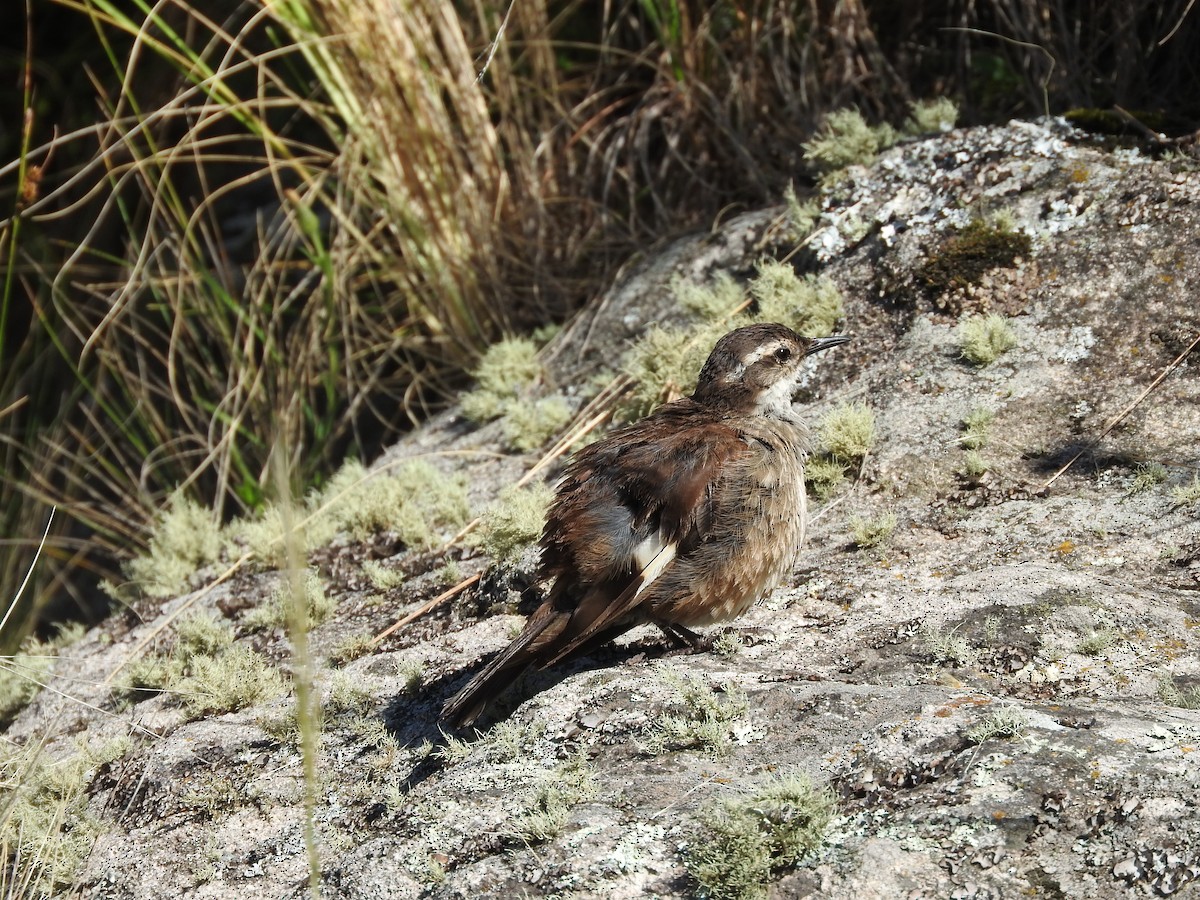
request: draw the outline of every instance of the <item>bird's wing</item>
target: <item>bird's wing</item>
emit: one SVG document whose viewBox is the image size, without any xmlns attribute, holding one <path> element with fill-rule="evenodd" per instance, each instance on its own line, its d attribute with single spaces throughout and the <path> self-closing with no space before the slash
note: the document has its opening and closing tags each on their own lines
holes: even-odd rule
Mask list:
<svg viewBox="0 0 1200 900">
<path fill-rule="evenodd" d="M 750 452 L 747 443 L 734 428 L 718 421 L 696 422 L 691 414 L 677 428 L 668 413 L 682 412 L 669 407 L 609 440 L 585 449 L 569 469 L 548 517 L 544 541 L 546 569 L 567 582 L 555 592 L 578 593 L 571 618 L 552 653 L 538 665 L 546 666 L 562 660 L 584 644 L 629 618 L 642 601 L 645 590 L 680 558 L 686 558 L 710 533 L 716 513 L 711 493 L 731 462 Z M 566 606 L 573 598 L 563 595 L 559 602 Z"/>
</svg>

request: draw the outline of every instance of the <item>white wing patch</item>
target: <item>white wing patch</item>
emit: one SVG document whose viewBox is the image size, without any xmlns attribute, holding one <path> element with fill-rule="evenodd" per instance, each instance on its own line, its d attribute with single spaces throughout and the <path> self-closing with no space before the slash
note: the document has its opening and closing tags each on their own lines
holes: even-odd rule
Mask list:
<svg viewBox="0 0 1200 900">
<path fill-rule="evenodd" d="M 636 563 L 640 568 L 641 581 L 633 597 L 638 596 L 658 578 L 675 557 L 677 548 L 677 542 L 664 543 L 661 534 L 656 534 L 647 538 L 635 547 L 633 555 Z"/>
</svg>

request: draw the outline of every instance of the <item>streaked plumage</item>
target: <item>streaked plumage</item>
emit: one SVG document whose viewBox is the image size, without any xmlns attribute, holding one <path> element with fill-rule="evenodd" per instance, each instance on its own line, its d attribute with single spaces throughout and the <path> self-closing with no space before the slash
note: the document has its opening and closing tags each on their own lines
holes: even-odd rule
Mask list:
<svg viewBox="0 0 1200 900">
<path fill-rule="evenodd" d="M 639 623 L 653 622 L 677 640 L 691 639 L 690 628 L 737 617 L 772 589 L 791 569 L 804 536 L 805 512 L 803 461 L 809 450 L 808 432 L 791 405 L 805 355 L 845 342 L 845 337 L 808 340 L 779 324 L 762 324 L 734 330 L 719 340 L 702 370 L 694 395 L 677 401 L 579 451 L 567 467 L 548 515 L 542 539 L 541 576 L 555 579 L 547 598 L 529 619 L 523 632 L 444 706 L 442 718 L 453 725 L 470 725 L 489 702 L 528 667 L 545 668 L 588 646 L 609 640 Z"/>
</svg>

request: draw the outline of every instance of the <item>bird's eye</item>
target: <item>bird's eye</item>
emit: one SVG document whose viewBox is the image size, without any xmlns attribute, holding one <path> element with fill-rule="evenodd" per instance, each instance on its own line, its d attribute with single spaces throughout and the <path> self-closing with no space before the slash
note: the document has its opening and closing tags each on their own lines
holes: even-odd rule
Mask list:
<svg viewBox="0 0 1200 900">
<path fill-rule="evenodd" d="M 791 349 L 787 347 L 780 347 L 775 351 L 774 356 L 778 363 L 783 364 L 790 360 L 793 354 Z"/>
</svg>

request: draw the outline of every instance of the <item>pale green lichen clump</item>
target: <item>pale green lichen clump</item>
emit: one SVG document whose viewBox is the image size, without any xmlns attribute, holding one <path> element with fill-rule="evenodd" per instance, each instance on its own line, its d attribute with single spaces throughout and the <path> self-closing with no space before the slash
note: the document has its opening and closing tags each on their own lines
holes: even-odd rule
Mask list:
<svg viewBox="0 0 1200 900">
<path fill-rule="evenodd" d="M 855 545 L 862 549 L 880 546 L 890 539 L 898 522 L 895 513 L 887 512 L 878 517 L 867 519 L 856 515 L 851 517 L 851 532 Z"/>
<path fill-rule="evenodd" d="M 964 433 L 960 441 L 961 446 L 969 450 L 981 450 L 987 445 L 989 436 L 988 430 L 995 417 L 995 412 L 981 407 L 974 409 L 965 416 L 962 421 Z"/>
<path fill-rule="evenodd" d="M 42 897 L 65 896 L 74 884 L 75 875 L 91 853 L 106 825 L 89 809 L 87 788 L 101 767 L 127 754 L 133 745 L 130 737 L 123 737 L 102 745 L 88 743 L 82 735 L 77 738 L 75 752 L 51 758 L 41 740 L 29 740 L 22 746 L 10 743 L 0 747 L 0 773 L 6 790 L 0 821 L 0 842 L 7 853 L 3 897 Z"/>
<path fill-rule="evenodd" d="M 1001 707 L 974 726 L 965 731 L 964 735 L 970 742 L 978 744 L 994 738 L 1009 739 L 1019 737 L 1028 726 L 1028 719 L 1025 713 L 1015 706 L 1007 705 Z"/>
<path fill-rule="evenodd" d="M 149 597 L 167 597 L 177 595 L 183 591 L 192 575 L 201 567 L 220 558 L 224 544 L 220 528 L 212 511 L 203 508 L 180 493 L 171 495 L 166 507 L 155 522 L 146 555 L 131 560 L 125 567 L 126 575 Z"/>
<path fill-rule="evenodd" d="M 968 316 L 959 323 L 958 334 L 961 354 L 963 358 L 980 367 L 989 365 L 1017 344 L 1017 338 L 1007 319 L 999 314 Z"/>
<path fill-rule="evenodd" d="M 853 164 L 867 164 L 882 150 L 894 144 L 898 136 L 896 130 L 886 123 L 875 126 L 869 125 L 857 109 L 845 108 L 831 112 L 814 138 L 802 144 L 806 159 L 817 172 L 826 174 L 839 171 Z"/>
<path fill-rule="evenodd" d="M 483 423 L 503 415 L 509 403 L 535 383 L 542 376 L 542 368 L 537 359 L 538 346 L 528 338 L 509 338 L 494 344 L 487 349 L 474 372 L 478 387 L 463 397 L 462 404 L 463 414 L 476 423 Z"/>
<path fill-rule="evenodd" d="M 651 328 L 625 355 L 622 367 L 634 384 L 620 404 L 615 417 L 619 421 L 635 421 L 670 399 L 691 394 L 701 368 L 718 339 L 730 330 L 756 322 L 779 322 L 808 337 L 830 335 L 844 314 L 844 303 L 837 285 L 825 276 L 798 276 L 791 265 L 766 259 L 758 264 L 757 272 L 743 291 L 728 274 L 722 273 L 707 285 L 699 286 L 677 279 L 672 287 L 677 302 L 700 320 L 694 327 Z M 750 307 L 735 314 L 745 304 L 746 295 L 754 301 Z"/>
<path fill-rule="evenodd" d="M 758 307 L 755 320 L 780 323 L 807 337 L 821 337 L 830 335 L 844 315 L 844 305 L 841 292 L 829 277 L 809 275 L 797 276 L 791 265 L 772 260 L 759 262 L 757 275 L 749 285 L 749 293 L 757 301 Z"/>
<path fill-rule="evenodd" d="M 806 486 L 818 500 L 825 501 L 829 499 L 840 485 L 846 481 L 846 467 L 829 456 L 818 455 L 809 458 L 806 462 L 804 471 Z"/>
<path fill-rule="evenodd" d="M 671 291 L 679 305 L 706 321 L 728 318 L 744 302 L 744 292 L 742 287 L 728 272 L 717 272 L 711 283 L 700 285 L 678 276 L 671 284 Z"/>
<path fill-rule="evenodd" d="M 173 691 L 192 715 L 227 712 L 245 708 L 281 695 L 285 689 L 282 677 L 263 657 L 246 646 L 234 643 L 234 634 L 229 626 L 203 614 L 195 614 L 177 621 L 175 643 L 171 652 L 150 654 L 127 667 L 124 674 L 124 691 L 134 699 L 142 691 Z"/>
<path fill-rule="evenodd" d="M 355 540 L 362 540 L 377 532 L 394 531 L 406 546 L 419 549 L 432 547 L 466 523 L 469 513 L 465 478 L 460 475 L 447 475 L 424 460 L 409 461 L 393 470 L 370 471 L 354 460 L 347 462 L 322 491 L 310 494 L 304 509 L 293 516 L 303 552 L 326 545 L 341 531 L 347 531 Z M 244 545 L 262 564 L 280 566 L 285 562 L 284 520 L 279 508 L 269 507 L 255 520 L 234 523 L 229 527 L 233 539 Z"/>
<path fill-rule="evenodd" d="M 676 701 L 669 710 L 659 714 L 652 723 L 643 744 L 645 751 L 653 755 L 684 749 L 699 748 L 718 755 L 728 751 L 734 740 L 736 723 L 744 717 L 750 706 L 740 692 L 727 685 L 720 695 L 700 677 L 677 672 L 669 666 L 661 665 L 655 670 L 660 679 L 672 689 L 676 696 Z"/>
<path fill-rule="evenodd" d="M 821 128 L 811 140 L 801 145 L 811 167 L 822 176 L 823 184 L 833 180 L 845 168 L 852 165 L 867 165 L 881 152 L 896 143 L 902 134 L 886 122 L 871 126 L 856 108 L 843 108 L 829 113 Z M 910 108 L 910 114 L 904 125 L 903 134 L 910 136 L 948 131 L 953 128 L 958 116 L 958 107 L 948 97 L 915 102 Z"/>
<path fill-rule="evenodd" d="M 819 452 L 810 457 L 805 463 L 805 479 L 807 487 L 818 500 L 826 501 L 846 479 L 847 468 L 861 463 L 875 443 L 875 417 L 871 409 L 863 403 L 842 404 L 829 412 L 818 425 Z"/>
<path fill-rule="evenodd" d="M 581 752 L 537 782 L 530 791 L 524 812 L 513 819 L 509 836 L 526 845 L 544 843 L 556 837 L 562 831 L 572 807 L 596 795 L 595 776 L 588 766 L 586 752 Z"/>
<path fill-rule="evenodd" d="M 247 612 L 242 619 L 242 624 L 251 631 L 286 628 L 289 610 L 294 601 L 291 592 L 290 578 L 283 585 L 275 588 L 266 602 Z M 315 627 L 328 620 L 336 608 L 336 601 L 325 592 L 323 582 L 315 572 L 308 572 L 303 583 L 304 616 L 307 627 Z"/>
<path fill-rule="evenodd" d="M 30 636 L 23 641 L 16 653 L 9 657 L 0 657 L 0 726 L 8 722 L 37 695 L 60 649 L 80 639 L 85 630 L 82 624 L 70 626 L 61 626 L 59 635 L 47 641 L 42 641 Z"/>
<path fill-rule="evenodd" d="M 819 427 L 819 437 L 824 450 L 836 460 L 849 464 L 862 460 L 873 447 L 875 439 L 875 417 L 873 412 L 865 403 L 855 402 L 837 407 L 825 416 Z"/>
<path fill-rule="evenodd" d="M 689 872 L 701 888 L 703 896 L 720 900 L 745 900 L 767 897 L 769 883 L 773 876 L 795 866 L 819 847 L 836 811 L 836 800 L 827 789 L 818 787 L 804 774 L 790 773 L 774 777 L 746 796 L 725 800 L 707 807 L 701 815 L 702 830 L 685 852 L 685 861 Z"/>
<path fill-rule="evenodd" d="M 1190 484 L 1180 486 L 1173 489 L 1171 493 L 1173 501 L 1178 505 L 1193 505 L 1200 501 L 1200 475 L 1194 475 Z"/>
<path fill-rule="evenodd" d="M 665 401 L 693 393 L 699 372 L 716 341 L 727 331 L 737 325 L 717 320 L 690 329 L 674 328 L 651 328 L 625 355 L 623 368 L 635 384 L 619 406 L 616 416 L 620 421 L 633 421 L 651 412 Z"/>
<path fill-rule="evenodd" d="M 553 498 L 553 490 L 542 481 L 523 488 L 509 488 L 503 491 L 497 501 L 484 511 L 478 536 L 474 542 L 494 559 L 505 560 L 516 557 L 524 548 L 537 542 L 541 535 L 548 507 Z"/>
<path fill-rule="evenodd" d="M 564 427 L 571 417 L 571 409 L 560 394 L 534 397 L 535 386 L 544 378 L 544 370 L 537 358 L 538 346 L 533 340 L 526 338 L 509 338 L 492 345 L 484 354 L 474 373 L 478 386 L 463 397 L 461 406 L 464 416 L 479 425 L 500 418 L 505 442 L 509 447 L 524 452 L 536 449 Z"/>
<path fill-rule="evenodd" d="M 904 132 L 909 135 L 916 135 L 945 132 L 954 129 L 959 112 L 957 105 L 950 98 L 940 97 L 932 100 L 918 101 L 912 105 L 910 115 L 905 124 Z"/>
</svg>

